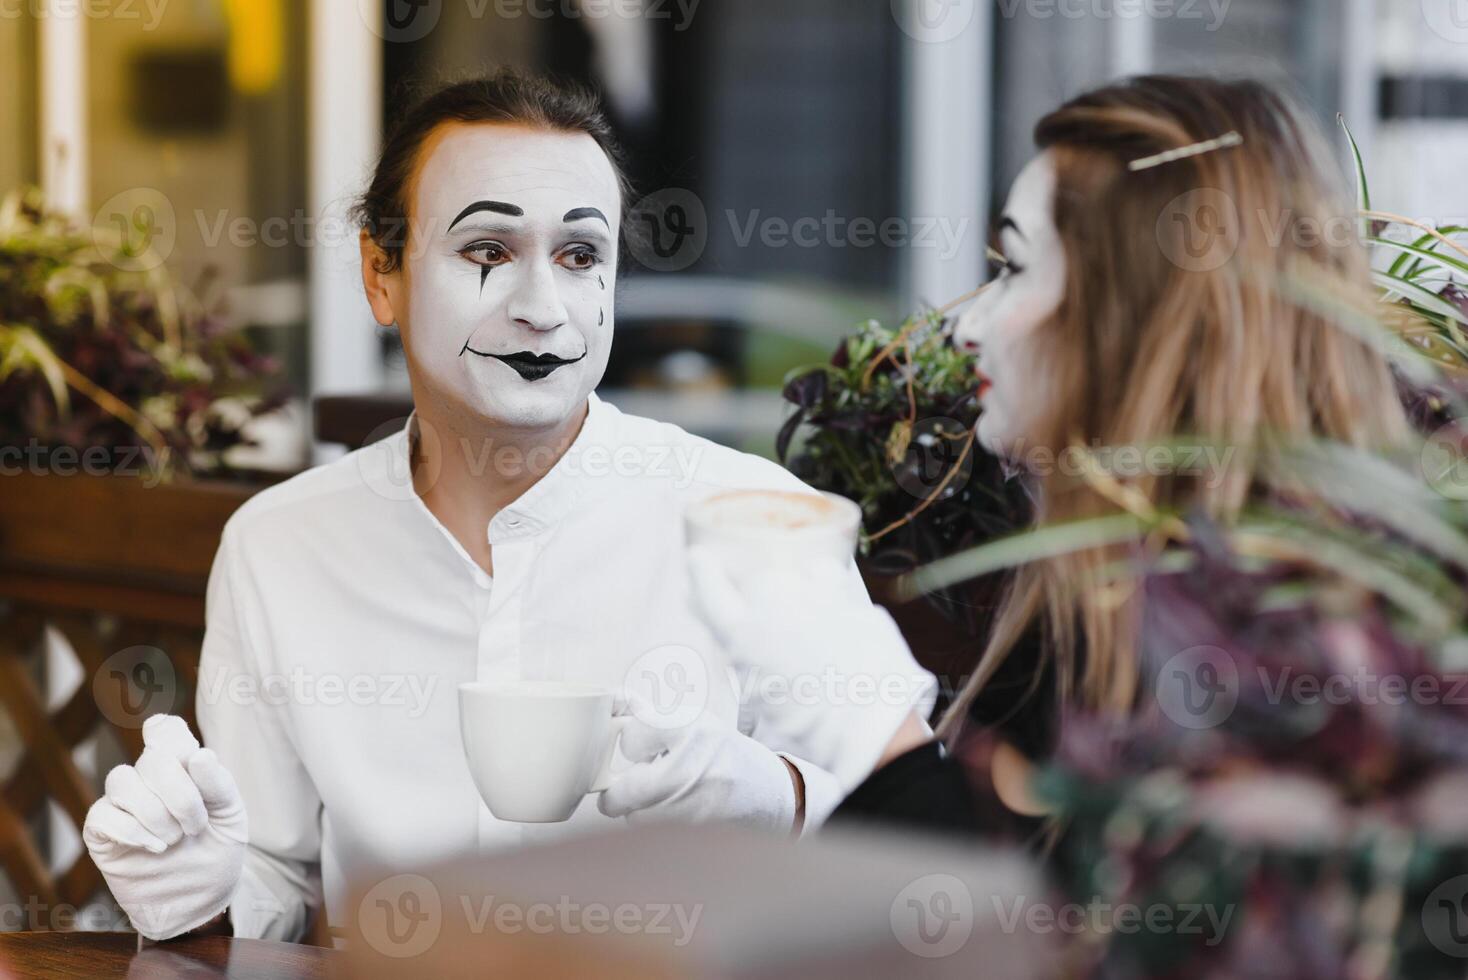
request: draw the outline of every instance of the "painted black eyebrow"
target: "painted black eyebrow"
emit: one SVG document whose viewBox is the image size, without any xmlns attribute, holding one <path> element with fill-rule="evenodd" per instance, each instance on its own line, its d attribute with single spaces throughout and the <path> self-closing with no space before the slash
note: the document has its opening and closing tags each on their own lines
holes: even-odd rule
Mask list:
<svg viewBox="0 0 1468 980">
<path fill-rule="evenodd" d="M 604 213 L 600 209 L 593 207 L 582 207 L 571 210 L 564 216 L 563 221 L 567 223 L 588 218 L 595 218 L 601 220 L 610 230 L 610 224 Z"/>
<path fill-rule="evenodd" d="M 485 200 L 476 202 L 465 208 L 454 220 L 448 228 L 450 232 L 460 221 L 473 214 L 483 212 L 491 212 L 514 217 L 523 217 L 525 213 L 523 209 L 515 205 L 502 202 Z"/>
<path fill-rule="evenodd" d="M 1007 228 L 1013 231 L 1021 240 L 1027 240 L 1018 225 L 1012 217 L 1006 215 L 1001 218 L 999 225 L 1000 232 Z"/>
</svg>

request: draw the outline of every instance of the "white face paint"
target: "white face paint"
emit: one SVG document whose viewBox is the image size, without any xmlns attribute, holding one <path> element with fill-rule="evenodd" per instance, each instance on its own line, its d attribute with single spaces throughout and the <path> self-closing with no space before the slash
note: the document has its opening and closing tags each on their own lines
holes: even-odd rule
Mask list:
<svg viewBox="0 0 1468 980">
<path fill-rule="evenodd" d="M 529 428 L 553 427 L 572 416 L 599 382 L 606 368 L 613 329 L 615 274 L 621 201 L 615 173 L 603 150 L 590 136 L 494 124 L 455 124 L 442 127 L 424 146 L 410 204 L 411 224 L 402 275 L 391 304 L 403 337 L 416 397 L 429 396 L 448 409 L 502 425 Z"/>
<path fill-rule="evenodd" d="M 995 455 L 1019 456 L 1032 436 L 1033 422 L 1043 398 L 1060 395 L 1042 390 L 1042 379 L 1038 366 L 1041 355 L 1034 342 L 1037 327 L 1056 314 L 1064 297 L 1068 265 L 1054 220 L 1055 170 L 1048 152 L 1032 160 L 1015 181 L 1001 222 L 1000 250 L 1009 263 L 996 282 L 970 305 L 955 328 L 955 344 L 978 353 L 982 411 L 977 428 L 978 441 Z"/>
</svg>

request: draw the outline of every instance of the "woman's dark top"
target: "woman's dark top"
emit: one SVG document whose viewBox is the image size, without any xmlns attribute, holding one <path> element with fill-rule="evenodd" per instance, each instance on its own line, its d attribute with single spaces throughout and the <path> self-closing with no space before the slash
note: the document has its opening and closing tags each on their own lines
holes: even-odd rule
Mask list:
<svg viewBox="0 0 1468 980">
<path fill-rule="evenodd" d="M 826 826 L 876 823 L 901 824 L 911 828 L 945 833 L 971 835 L 981 830 L 980 810 L 970 778 L 960 763 L 946 754 L 938 742 L 930 742 L 898 757 L 873 773 L 839 805 L 827 822 Z"/>
<path fill-rule="evenodd" d="M 1040 632 L 1034 629 L 1012 651 L 969 708 L 969 737 L 962 740 L 957 754 L 948 754 L 937 741 L 909 751 L 873 773 L 840 804 L 826 824 L 837 826 L 882 824 L 946 834 L 1029 837 L 1041 823 L 1012 813 L 996 798 L 987 770 L 987 749 L 996 739 L 1007 742 L 1030 759 L 1043 759 L 1053 750 L 1055 714 L 1053 670 L 1040 655 Z"/>
</svg>

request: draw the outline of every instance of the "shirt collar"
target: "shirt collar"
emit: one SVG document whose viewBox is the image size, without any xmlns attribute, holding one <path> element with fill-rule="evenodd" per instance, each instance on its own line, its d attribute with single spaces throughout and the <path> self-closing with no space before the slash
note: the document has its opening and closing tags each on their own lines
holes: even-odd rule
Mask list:
<svg viewBox="0 0 1468 980">
<path fill-rule="evenodd" d="M 588 395 L 586 416 L 579 432 L 567 450 L 551 469 L 512 503 L 500 511 L 490 523 L 487 533 L 491 544 L 535 535 L 558 523 L 576 507 L 589 488 L 581 462 L 592 448 L 609 457 L 616 447 L 616 409 L 608 405 L 593 392 Z M 411 449 L 417 418 L 415 408 L 410 414 L 396 442 L 403 473 L 411 473 Z M 413 490 L 411 494 L 421 511 L 442 529 L 442 525 Z"/>
</svg>

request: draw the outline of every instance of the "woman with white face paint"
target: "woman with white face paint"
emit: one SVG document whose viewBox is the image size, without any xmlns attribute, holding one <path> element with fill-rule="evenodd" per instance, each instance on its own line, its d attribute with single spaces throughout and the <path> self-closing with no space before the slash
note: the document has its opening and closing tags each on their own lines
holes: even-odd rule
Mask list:
<svg viewBox="0 0 1468 980">
<path fill-rule="evenodd" d="M 1198 512 L 1226 524 L 1262 489 L 1252 448 L 1314 436 L 1376 451 L 1407 446 L 1409 427 L 1387 362 L 1366 340 L 1290 298 L 1289 277 L 1306 270 L 1325 293 L 1370 315 L 1375 309 L 1364 252 L 1354 239 L 1277 233 L 1279 219 L 1321 229 L 1354 212 L 1321 138 L 1279 96 L 1257 83 L 1151 76 L 1085 94 L 1043 118 L 1035 131 L 1041 153 L 1020 173 L 997 227 L 1003 271 L 961 316 L 953 341 L 975 355 L 982 412 L 976 435 L 986 450 L 1009 459 L 1029 484 L 1038 522 L 1058 523 L 1116 512 L 1116 504 L 1075 468 L 1058 465 L 1070 447 L 1151 446 L 1176 435 L 1237 449 L 1220 468 L 1149 473 L 1125 483 L 1133 499 L 1170 512 Z M 837 810 L 837 818 L 894 820 L 945 829 L 991 830 L 1037 812 L 1023 790 L 1031 763 L 1051 750 L 1058 715 L 1073 708 L 1125 717 L 1139 706 L 1137 635 L 1142 599 L 1097 588 L 1101 567 L 1128 554 L 1113 546 L 1018 567 L 968 678 L 937 731 L 950 750 L 965 734 L 986 735 L 987 785 L 974 786 L 914 719 L 889 743 L 876 772 Z M 696 592 L 735 660 L 757 666 L 767 657 L 785 662 L 834 646 L 853 672 L 878 675 L 902 670 L 908 654 L 900 645 L 841 630 L 836 613 L 819 609 L 817 579 L 775 616 L 773 593 L 751 598 L 736 592 L 711 555 L 695 555 Z M 800 719 L 808 757 L 819 759 L 860 723 L 860 709 L 831 707 L 822 726 Z"/>
<path fill-rule="evenodd" d="M 86 822 L 85 837 L 94 859 L 139 932 L 161 940 L 210 922 L 241 936 L 300 940 L 322 910 L 327 928 L 346 925 L 348 880 L 358 867 L 406 869 L 633 821 L 732 821 L 785 836 L 819 825 L 842 797 L 833 774 L 758 738 L 708 628 L 690 604 L 682 516 L 691 503 L 725 489 L 812 491 L 775 464 L 619 411 L 595 397 L 610 351 L 624 185 L 609 128 L 592 96 L 508 72 L 443 88 L 406 114 L 390 134 L 370 188 L 359 206 L 363 284 L 376 322 L 401 331 L 414 397 L 414 415 L 391 437 L 259 494 L 230 519 L 211 575 L 197 708 L 204 749 L 178 717 L 149 719 L 138 765 L 117 767 Z M 457 684 L 519 678 L 611 688 L 634 706 L 619 743 L 629 763 L 563 824 L 520 824 L 495 818 L 478 796 L 460 742 Z M 874 615 L 853 563 L 840 571 L 851 618 Z M 869 727 L 866 740 L 879 749 L 911 705 L 903 702 L 884 729 Z"/>
</svg>

